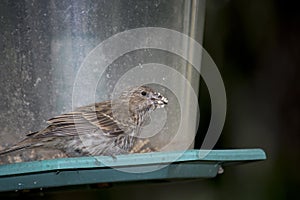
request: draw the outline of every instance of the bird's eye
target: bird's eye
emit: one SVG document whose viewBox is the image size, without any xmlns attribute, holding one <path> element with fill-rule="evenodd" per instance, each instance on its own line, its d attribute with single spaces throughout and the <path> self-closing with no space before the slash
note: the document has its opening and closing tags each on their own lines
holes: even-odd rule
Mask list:
<svg viewBox="0 0 300 200">
<path fill-rule="evenodd" d="M 141 94 L 142 96 L 146 96 L 147 93 L 144 91 L 142 91 Z"/>
</svg>

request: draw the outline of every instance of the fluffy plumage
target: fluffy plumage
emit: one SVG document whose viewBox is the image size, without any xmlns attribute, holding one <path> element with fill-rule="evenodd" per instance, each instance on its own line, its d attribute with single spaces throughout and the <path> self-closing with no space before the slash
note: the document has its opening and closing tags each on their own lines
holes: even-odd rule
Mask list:
<svg viewBox="0 0 300 200">
<path fill-rule="evenodd" d="M 119 98 L 90 105 L 78 108 L 72 112 L 58 116 L 48 120 L 48 127 L 40 131 L 28 134 L 24 140 L 6 149 L 0 151 L 0 155 L 20 150 L 39 147 L 57 149 L 61 150 L 69 156 L 100 155 L 109 155 L 111 156 L 133 152 L 133 148 L 144 122 L 146 121 L 150 113 L 157 108 L 163 107 L 169 102 L 166 98 L 149 87 L 145 86 L 141 86 L 127 91 L 124 91 Z"/>
</svg>

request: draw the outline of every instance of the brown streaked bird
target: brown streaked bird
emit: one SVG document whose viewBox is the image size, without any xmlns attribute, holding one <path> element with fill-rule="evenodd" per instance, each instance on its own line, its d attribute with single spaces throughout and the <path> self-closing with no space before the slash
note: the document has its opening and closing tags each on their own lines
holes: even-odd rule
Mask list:
<svg viewBox="0 0 300 200">
<path fill-rule="evenodd" d="M 117 99 L 102 102 L 78 108 L 72 112 L 55 117 L 48 120 L 48 127 L 40 131 L 28 134 L 24 140 L 4 150 L 0 151 L 0 155 L 24 149 L 28 149 L 40 147 L 56 149 L 60 150 L 70 157 L 90 155 L 103 155 L 114 156 L 120 154 L 126 154 L 132 152 L 133 147 L 140 133 L 141 128 L 151 112 L 158 108 L 164 107 L 168 103 L 168 99 L 147 86 L 141 86 L 123 92 Z"/>
</svg>

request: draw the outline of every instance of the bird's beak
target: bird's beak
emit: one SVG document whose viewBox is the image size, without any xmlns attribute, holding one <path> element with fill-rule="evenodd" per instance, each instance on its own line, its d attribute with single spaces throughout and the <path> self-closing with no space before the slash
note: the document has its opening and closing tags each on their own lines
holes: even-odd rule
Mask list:
<svg viewBox="0 0 300 200">
<path fill-rule="evenodd" d="M 162 108 L 167 104 L 168 104 L 168 99 L 160 94 L 161 93 L 155 93 L 154 96 L 153 101 L 154 99 L 154 101 L 157 106 L 157 107 Z"/>
</svg>

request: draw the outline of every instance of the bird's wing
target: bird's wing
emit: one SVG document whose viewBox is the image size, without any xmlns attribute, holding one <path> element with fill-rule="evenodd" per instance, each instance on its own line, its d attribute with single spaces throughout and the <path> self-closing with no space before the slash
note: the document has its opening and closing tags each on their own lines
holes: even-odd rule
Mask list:
<svg viewBox="0 0 300 200">
<path fill-rule="evenodd" d="M 121 134 L 124 134 L 124 126 L 114 117 L 113 117 L 111 105 L 111 101 L 103 101 L 105 102 L 98 103 L 91 105 L 79 108 L 79 109 L 82 113 L 83 117 L 91 123 L 99 128 L 103 131 L 105 135 L 110 136 L 117 136 Z"/>
<path fill-rule="evenodd" d="M 60 127 L 61 131 L 66 131 L 67 134 L 69 130 L 75 130 L 73 129 L 84 131 L 88 131 L 91 127 L 98 128 L 102 130 L 104 135 L 109 136 L 115 136 L 125 133 L 120 127 L 117 122 L 112 116 L 111 105 L 110 101 L 103 102 L 87 106 L 77 108 L 74 112 L 72 112 L 55 117 L 51 119 L 46 122 L 51 126 Z"/>
<path fill-rule="evenodd" d="M 38 132 L 37 135 L 42 136 L 47 136 L 51 135 L 60 136 L 74 136 L 79 134 L 83 134 L 90 131 L 97 129 L 97 127 L 96 127 L 89 122 L 83 117 L 81 112 L 74 111 L 69 113 L 63 114 L 52 118 L 47 121 L 49 125 L 47 128 L 43 130 Z"/>
</svg>

